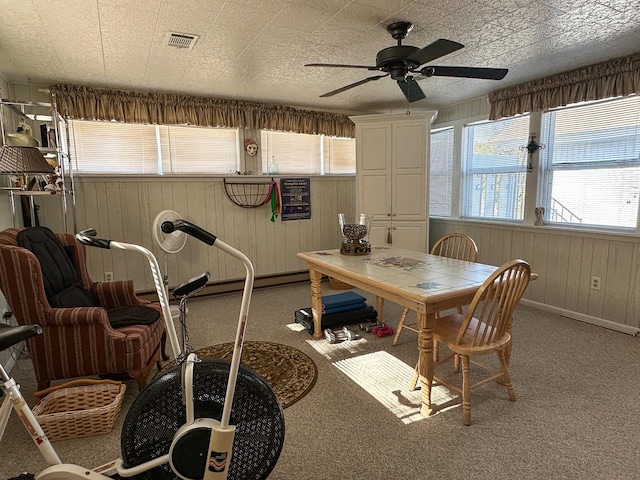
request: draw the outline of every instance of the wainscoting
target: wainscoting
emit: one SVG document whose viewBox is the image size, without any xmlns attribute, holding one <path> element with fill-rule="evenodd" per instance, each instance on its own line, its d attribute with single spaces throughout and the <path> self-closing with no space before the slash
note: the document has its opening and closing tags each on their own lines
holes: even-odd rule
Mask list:
<svg viewBox="0 0 640 480">
<path fill-rule="evenodd" d="M 355 205 L 355 180 L 353 176 L 311 178 L 311 219 L 306 220 L 270 222 L 271 212 L 269 204 L 256 208 L 242 208 L 232 203 L 226 195 L 222 178 L 142 177 L 102 178 L 94 177 L 76 178 L 76 210 L 78 230 L 94 227 L 100 237 L 146 246 L 155 253 L 163 271 L 166 258 L 169 286 L 175 286 L 205 271 L 210 271 L 212 282 L 227 282 L 244 277 L 244 267 L 234 259 L 194 239 L 189 240 L 183 250 L 176 254 L 167 255 L 153 243 L 151 227 L 156 214 L 165 209 L 175 210 L 184 218 L 206 229 L 225 242 L 239 249 L 252 260 L 257 277 L 305 271 L 307 266 L 296 257 L 297 252 L 339 247 L 340 240 L 337 213 L 354 211 Z M 89 252 L 89 268 L 94 280 L 104 280 L 104 272 L 112 272 L 115 280 L 133 279 L 137 291 L 155 290 L 151 275 L 142 255 L 122 251 L 91 248 Z"/>
<path fill-rule="evenodd" d="M 163 270 L 166 257 L 169 283 L 174 286 L 207 270 L 211 273 L 211 281 L 217 283 L 231 282 L 245 276 L 242 266 L 231 258 L 195 240 L 190 240 L 182 251 L 174 255 L 167 255 L 154 245 L 151 234 L 151 225 L 156 214 L 165 209 L 172 209 L 244 252 L 254 263 L 257 277 L 279 276 L 306 271 L 306 267 L 296 256 L 296 252 L 339 247 L 340 238 L 336 213 L 355 211 L 355 177 L 323 177 L 311 179 L 311 220 L 270 222 L 271 213 L 268 205 L 253 209 L 244 209 L 233 204 L 226 196 L 221 178 L 183 178 L 127 177 L 103 179 L 95 177 L 76 178 L 76 212 L 78 229 L 94 227 L 100 236 L 146 246 L 156 254 Z M 443 234 L 459 231 L 469 234 L 478 244 L 480 262 L 497 266 L 516 257 L 528 261 L 539 278 L 530 285 L 522 302 L 563 315 L 633 334 L 640 331 L 640 237 L 569 231 L 547 226 L 540 227 L 433 218 L 430 222 L 430 245 Z M 113 272 L 114 279 L 133 279 L 137 291 L 153 291 L 154 287 L 148 267 L 140 255 L 114 250 L 89 249 L 89 269 L 95 280 L 104 280 L 104 272 Z M 590 287 L 591 276 L 601 277 L 601 290 L 595 290 Z"/>
<path fill-rule="evenodd" d="M 456 231 L 468 234 L 476 241 L 479 250 L 478 261 L 485 264 L 498 265 L 519 257 L 530 263 L 534 272 L 540 277 L 531 283 L 524 297 L 524 302 L 559 314 L 630 333 L 637 333 L 640 329 L 640 238 L 587 232 L 577 233 L 546 226 L 538 227 L 493 224 L 489 225 L 466 221 L 432 218 L 430 222 L 430 244 L 443 235 Z M 592 289 L 590 283 L 592 276 L 601 277 L 601 290 Z"/>
</svg>

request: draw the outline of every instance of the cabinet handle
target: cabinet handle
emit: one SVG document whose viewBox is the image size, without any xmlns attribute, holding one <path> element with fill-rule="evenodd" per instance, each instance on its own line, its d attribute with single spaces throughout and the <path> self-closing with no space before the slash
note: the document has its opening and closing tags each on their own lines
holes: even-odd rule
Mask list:
<svg viewBox="0 0 640 480">
<path fill-rule="evenodd" d="M 387 213 L 387 216 L 389 217 L 392 215 L 389 213 Z"/>
<path fill-rule="evenodd" d="M 393 213 L 392 215 L 394 218 L 397 214 L 398 213 Z"/>
</svg>

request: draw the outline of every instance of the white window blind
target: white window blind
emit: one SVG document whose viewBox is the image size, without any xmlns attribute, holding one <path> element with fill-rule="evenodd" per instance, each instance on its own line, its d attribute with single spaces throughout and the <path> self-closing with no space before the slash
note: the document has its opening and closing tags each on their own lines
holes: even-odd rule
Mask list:
<svg viewBox="0 0 640 480">
<path fill-rule="evenodd" d="M 279 174 L 321 174 L 321 137 L 316 135 L 298 134 L 284 132 L 268 131 L 261 131 L 262 147 L 262 169 L 263 173 L 269 173 L 269 164 L 275 161 Z"/>
<path fill-rule="evenodd" d="M 324 173 L 341 174 L 355 174 L 355 166 L 356 150 L 355 139 L 351 138 L 343 138 L 323 136 L 324 169 Z"/>
<path fill-rule="evenodd" d="M 333 173 L 355 173 L 355 139 L 330 137 L 319 135 L 300 134 L 288 132 L 266 131 L 261 131 L 262 173 L 269 174 L 269 166 L 274 160 L 279 174 L 314 174 L 318 175 Z"/>
<path fill-rule="evenodd" d="M 199 127 L 165 126 L 73 120 L 69 122 L 72 156 L 75 162 L 75 171 L 79 173 L 96 174 L 192 174 L 196 173 L 225 174 L 238 171 L 239 145 L 237 129 L 207 128 Z"/>
<path fill-rule="evenodd" d="M 154 174 L 158 172 L 158 151 L 156 135 L 156 127 L 152 125 L 132 124 L 74 120 L 69 122 L 71 150 L 75 171 L 79 173 L 98 174 Z"/>
<path fill-rule="evenodd" d="M 545 217 L 548 222 L 612 228 L 635 229 L 637 223 L 638 203 L 640 192 L 640 96 L 561 108 L 543 115 L 543 140 L 547 147 L 541 151 L 541 167 L 540 200 L 545 209 Z"/>
<path fill-rule="evenodd" d="M 465 197 L 464 214 L 469 217 L 490 218 L 510 220 L 523 220 L 526 179 L 527 151 L 521 147 L 528 143 L 529 115 L 524 115 L 503 120 L 470 125 L 465 128 L 467 136 L 465 168 L 463 172 Z"/>
<path fill-rule="evenodd" d="M 429 214 L 437 216 L 451 216 L 452 185 L 454 145 L 454 128 L 449 128 L 432 132 L 430 139 L 430 163 Z"/>
<path fill-rule="evenodd" d="M 219 173 L 224 174 L 233 173 L 238 170 L 238 133 L 236 129 L 192 127 L 173 126 L 161 127 L 162 134 L 166 136 L 167 140 L 161 143 L 168 146 L 169 155 L 163 154 L 162 168 L 164 173 Z"/>
</svg>

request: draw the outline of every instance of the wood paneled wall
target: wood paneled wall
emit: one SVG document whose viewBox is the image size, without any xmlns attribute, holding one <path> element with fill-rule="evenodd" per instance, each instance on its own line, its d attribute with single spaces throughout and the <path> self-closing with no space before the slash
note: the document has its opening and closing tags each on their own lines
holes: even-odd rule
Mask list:
<svg viewBox="0 0 640 480">
<path fill-rule="evenodd" d="M 256 208 L 242 208 L 232 203 L 226 195 L 221 178 L 109 178 L 85 177 L 76 179 L 76 210 L 78 230 L 94 227 L 100 237 L 146 246 L 155 253 L 162 269 L 166 258 L 170 286 L 174 286 L 205 271 L 210 271 L 212 283 L 244 278 L 244 267 L 234 259 L 190 237 L 183 250 L 176 254 L 167 255 L 153 243 L 151 227 L 156 214 L 165 209 L 174 210 L 184 218 L 204 228 L 247 255 L 254 264 L 256 277 L 305 271 L 307 266 L 296 257 L 297 252 L 339 247 L 340 239 L 337 213 L 350 212 L 355 208 L 355 178 L 350 177 L 324 177 L 311 179 L 311 219 L 292 221 L 270 221 L 271 215 L 269 204 Z M 89 268 L 94 280 L 103 280 L 104 272 L 113 272 L 114 279 L 134 279 L 136 290 L 154 290 L 151 275 L 142 255 L 121 251 L 92 248 L 89 252 Z"/>
<path fill-rule="evenodd" d="M 476 241 L 479 250 L 478 261 L 485 264 L 500 265 L 512 259 L 520 258 L 528 262 L 539 278 L 530 284 L 524 298 L 536 303 L 555 308 L 560 313 L 583 320 L 600 319 L 629 327 L 633 329 L 640 329 L 640 238 L 592 233 L 571 232 L 547 227 L 534 227 L 487 224 L 460 220 L 430 219 L 430 244 L 447 233 L 456 232 L 466 233 Z M 601 278 L 601 290 L 592 289 L 590 283 L 592 275 Z"/>
</svg>

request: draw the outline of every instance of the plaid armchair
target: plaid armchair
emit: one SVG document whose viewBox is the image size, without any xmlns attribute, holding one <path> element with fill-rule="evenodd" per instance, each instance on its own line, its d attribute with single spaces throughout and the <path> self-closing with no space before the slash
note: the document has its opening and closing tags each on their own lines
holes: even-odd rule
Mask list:
<svg viewBox="0 0 640 480">
<path fill-rule="evenodd" d="M 38 323 L 43 329 L 43 334 L 27 340 L 28 349 L 32 360 L 39 389 L 47 388 L 52 380 L 98 375 L 127 374 L 136 380 L 140 389 L 144 387 L 154 365 L 159 362 L 164 328 L 160 306 L 144 301 L 135 295 L 132 281 L 94 282 L 87 273 L 86 258 L 86 247 L 69 234 L 55 234 L 63 246 L 73 246 L 72 263 L 81 286 L 91 292 L 101 306 L 93 307 L 52 308 L 46 296 L 42 271 L 38 258 L 30 251 L 17 245 L 16 236 L 23 228 L 10 228 L 0 232 L 0 287 L 18 323 L 22 325 Z M 150 325 L 131 325 L 115 328 L 111 326 L 106 310 L 124 306 L 144 304 L 159 311 L 161 317 Z"/>
</svg>

